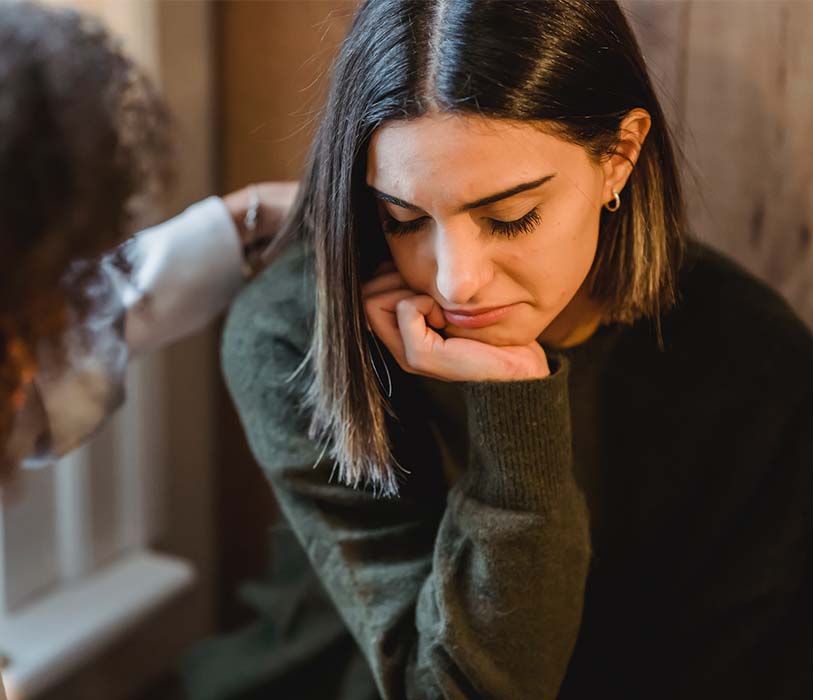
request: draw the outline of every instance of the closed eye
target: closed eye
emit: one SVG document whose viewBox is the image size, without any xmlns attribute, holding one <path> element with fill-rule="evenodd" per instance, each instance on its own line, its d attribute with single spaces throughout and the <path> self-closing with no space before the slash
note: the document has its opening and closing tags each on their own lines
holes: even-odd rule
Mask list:
<svg viewBox="0 0 813 700">
<path fill-rule="evenodd" d="M 535 207 L 518 219 L 510 221 L 503 221 L 490 219 L 492 226 L 492 232 L 505 237 L 511 238 L 532 232 L 541 222 L 541 213 L 538 207 Z"/>
<path fill-rule="evenodd" d="M 492 233 L 503 237 L 512 238 L 525 233 L 530 233 L 541 221 L 541 213 L 538 207 L 534 208 L 518 219 L 506 221 L 488 218 Z M 425 216 L 407 221 L 399 221 L 385 212 L 382 224 L 385 234 L 394 236 L 407 235 L 418 231 L 431 217 Z"/>
<path fill-rule="evenodd" d="M 406 235 L 415 232 L 420 229 L 426 220 L 430 218 L 426 216 L 407 221 L 400 221 L 385 213 L 382 225 L 385 234 L 397 236 L 402 235 Z"/>
</svg>

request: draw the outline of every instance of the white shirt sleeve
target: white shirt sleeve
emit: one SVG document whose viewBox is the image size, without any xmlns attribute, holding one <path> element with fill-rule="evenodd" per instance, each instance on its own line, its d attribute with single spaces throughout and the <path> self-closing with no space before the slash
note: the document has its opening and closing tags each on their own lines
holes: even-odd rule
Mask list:
<svg viewBox="0 0 813 700">
<path fill-rule="evenodd" d="M 217 197 L 211 197 L 190 207 L 175 218 L 138 234 L 127 246 L 127 256 L 133 267 L 128 279 L 122 279 L 121 297 L 125 308 L 125 340 L 132 355 L 165 345 L 190 334 L 206 325 L 228 305 L 242 284 L 242 254 L 238 233 L 223 201 Z"/>
<path fill-rule="evenodd" d="M 190 207 L 173 219 L 139 233 L 119 249 L 131 267 L 127 273 L 115 264 L 113 254 L 97 262 L 99 274 L 86 290 L 92 306 L 81 325 L 70 326 L 63 340 L 65 355 L 63 363 L 54 362 L 45 348 L 39 355 L 39 370 L 35 379 L 36 391 L 31 394 L 40 400 L 46 425 L 34 425 L 33 411 L 22 411 L 12 430 L 16 444 L 39 444 L 38 453 L 26 455 L 22 463 L 27 467 L 39 466 L 73 449 L 90 436 L 124 400 L 124 380 L 127 363 L 131 356 L 161 347 L 201 329 L 228 305 L 242 284 L 242 253 L 237 231 L 223 201 L 217 197 L 211 197 Z M 35 431 L 37 435 L 14 435 L 15 431 Z M 81 261 L 78 266 L 92 264 Z"/>
</svg>

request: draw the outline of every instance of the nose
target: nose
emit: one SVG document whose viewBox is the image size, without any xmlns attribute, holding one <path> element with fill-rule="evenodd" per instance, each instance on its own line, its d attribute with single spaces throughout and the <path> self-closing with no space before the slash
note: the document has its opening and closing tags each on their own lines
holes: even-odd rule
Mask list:
<svg viewBox="0 0 813 700">
<path fill-rule="evenodd" d="M 444 228 L 438 227 L 434 243 L 434 253 L 436 264 L 436 285 L 438 293 L 451 305 L 461 305 L 471 302 L 477 294 L 488 282 L 493 274 L 486 243 L 480 240 L 478 229 L 469 230 L 466 226 L 453 227 L 449 226 Z"/>
</svg>

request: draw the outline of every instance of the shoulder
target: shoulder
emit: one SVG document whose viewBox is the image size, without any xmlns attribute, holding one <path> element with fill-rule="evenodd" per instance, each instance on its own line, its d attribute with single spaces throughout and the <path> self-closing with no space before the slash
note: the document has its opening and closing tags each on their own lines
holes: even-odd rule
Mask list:
<svg viewBox="0 0 813 700">
<path fill-rule="evenodd" d="M 679 278 L 677 305 L 663 317 L 666 344 L 679 355 L 701 357 L 706 371 L 737 380 L 748 380 L 752 387 L 773 387 L 791 396 L 798 390 L 813 391 L 813 335 L 784 299 L 777 292 L 726 256 L 705 245 L 694 242 L 688 248 L 686 260 Z"/>
<path fill-rule="evenodd" d="M 239 294 L 229 311 L 223 334 L 221 360 L 225 382 L 234 402 L 250 446 L 259 464 L 271 474 L 281 465 L 308 463 L 308 469 L 319 460 L 319 451 L 307 438 L 309 421 L 302 409 L 302 382 L 294 380 L 306 357 L 310 339 L 314 306 L 314 289 L 310 252 L 300 243 L 294 243 Z"/>
<path fill-rule="evenodd" d="M 265 383 L 283 381 L 293 372 L 304 357 L 309 343 L 314 309 L 314 286 L 311 271 L 311 254 L 301 242 L 293 244 L 272 264 L 243 289 L 231 306 L 227 316 L 222 339 L 221 360 L 226 381 L 233 394 L 239 395 L 244 388 L 261 378 Z"/>
</svg>

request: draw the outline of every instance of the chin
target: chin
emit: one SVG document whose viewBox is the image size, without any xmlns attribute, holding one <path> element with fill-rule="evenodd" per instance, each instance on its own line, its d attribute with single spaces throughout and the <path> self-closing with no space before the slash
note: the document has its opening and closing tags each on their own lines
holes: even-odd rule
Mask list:
<svg viewBox="0 0 813 700">
<path fill-rule="evenodd" d="M 530 345 L 544 330 L 544 326 L 540 329 L 524 327 L 520 328 L 507 326 L 503 327 L 499 324 L 478 329 L 464 329 L 449 325 L 442 330 L 444 336 L 470 339 L 496 346 L 523 346 Z"/>
</svg>

